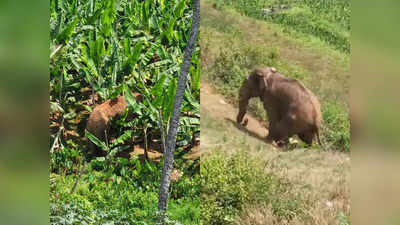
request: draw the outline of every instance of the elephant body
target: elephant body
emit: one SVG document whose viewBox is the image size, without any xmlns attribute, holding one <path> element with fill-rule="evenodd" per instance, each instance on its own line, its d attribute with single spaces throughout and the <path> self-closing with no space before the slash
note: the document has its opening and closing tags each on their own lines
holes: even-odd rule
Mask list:
<svg viewBox="0 0 400 225">
<path fill-rule="evenodd" d="M 124 96 L 120 96 L 114 99 L 110 99 L 101 104 L 96 106 L 91 113 L 88 120 L 86 125 L 86 129 L 100 140 L 105 142 L 106 131 L 108 136 L 109 126 L 109 120 L 113 117 L 117 117 L 122 115 L 125 111 L 128 106 Z M 93 143 L 89 141 L 89 152 L 97 156 L 104 156 L 105 152 L 99 148 Z M 137 101 L 142 101 L 142 95 L 138 93 L 132 93 Z"/>
<path fill-rule="evenodd" d="M 259 97 L 263 104 L 269 119 L 269 133 L 267 139 L 269 141 L 274 141 L 278 143 L 287 143 L 289 137 L 296 135 L 310 146 L 316 135 L 320 144 L 319 133 L 322 121 L 320 106 L 318 99 L 311 91 L 306 88 L 298 81 L 294 79 L 288 78 L 278 72 L 274 68 L 268 67 L 262 67 L 253 70 L 241 86 L 239 96 L 239 112 L 237 116 L 237 122 L 241 124 L 247 109 L 249 99 L 255 97 Z"/>
</svg>

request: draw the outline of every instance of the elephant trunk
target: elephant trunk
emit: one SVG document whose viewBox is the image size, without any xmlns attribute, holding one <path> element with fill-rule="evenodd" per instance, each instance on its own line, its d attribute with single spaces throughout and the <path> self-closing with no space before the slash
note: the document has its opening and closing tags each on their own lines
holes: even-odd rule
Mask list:
<svg viewBox="0 0 400 225">
<path fill-rule="evenodd" d="M 249 91 L 246 86 L 247 85 L 243 85 L 240 90 L 239 97 L 239 112 L 237 116 L 236 120 L 238 124 L 241 124 L 243 120 L 243 118 L 247 111 L 247 108 L 250 96 Z"/>
</svg>

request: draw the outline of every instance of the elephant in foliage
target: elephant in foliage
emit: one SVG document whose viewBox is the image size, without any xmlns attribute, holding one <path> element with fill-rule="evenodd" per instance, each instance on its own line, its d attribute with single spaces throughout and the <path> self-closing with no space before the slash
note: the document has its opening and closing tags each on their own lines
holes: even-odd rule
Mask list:
<svg viewBox="0 0 400 225">
<path fill-rule="evenodd" d="M 101 104 L 96 106 L 91 113 L 87 122 L 86 129 L 100 140 L 102 141 L 106 141 L 106 133 L 109 133 L 109 122 L 112 117 L 118 117 L 122 115 L 125 111 L 128 106 L 128 104 L 124 96 L 120 96 L 114 99 L 110 99 Z M 106 153 L 98 147 L 93 143 L 89 141 L 89 153 L 95 156 L 105 156 Z M 132 93 L 133 97 L 139 102 L 143 102 L 143 95 L 136 93 Z M 128 115 L 131 117 L 133 115 Z"/>
<path fill-rule="evenodd" d="M 259 97 L 267 113 L 269 120 L 269 130 L 267 138 L 267 142 L 274 142 L 280 146 L 287 144 L 290 137 L 296 135 L 308 145 L 311 145 L 316 136 L 319 144 L 321 145 L 319 133 L 320 131 L 322 120 L 320 104 L 316 96 L 296 79 L 289 78 L 276 71 L 274 67 L 259 67 L 252 71 L 243 83 L 240 89 L 239 98 L 239 112 L 236 119 L 239 124 L 246 126 L 247 119 L 242 122 L 247 110 L 249 99 L 255 97 Z"/>
</svg>

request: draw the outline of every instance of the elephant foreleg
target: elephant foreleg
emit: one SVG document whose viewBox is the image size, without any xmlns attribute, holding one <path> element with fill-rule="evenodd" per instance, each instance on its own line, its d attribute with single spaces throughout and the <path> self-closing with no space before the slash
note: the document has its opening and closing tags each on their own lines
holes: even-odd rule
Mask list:
<svg viewBox="0 0 400 225">
<path fill-rule="evenodd" d="M 239 102 L 239 112 L 236 119 L 237 123 L 242 124 L 243 118 L 247 111 L 247 108 L 249 99 L 245 97 L 242 97 Z M 246 119 L 245 122 L 246 124 Z M 245 123 L 244 125 L 246 125 Z"/>
</svg>

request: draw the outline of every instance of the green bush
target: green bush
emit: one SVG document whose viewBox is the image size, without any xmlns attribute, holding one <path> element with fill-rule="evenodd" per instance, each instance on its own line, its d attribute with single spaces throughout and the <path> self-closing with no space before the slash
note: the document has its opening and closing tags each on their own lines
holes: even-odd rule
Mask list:
<svg viewBox="0 0 400 225">
<path fill-rule="evenodd" d="M 321 135 L 324 143 L 330 145 L 328 148 L 332 148 L 343 151 L 350 151 L 350 123 L 349 112 L 346 106 L 342 106 L 335 103 L 330 103 L 328 102 L 322 105 L 322 111 L 323 123 Z"/>
<path fill-rule="evenodd" d="M 276 50 L 272 48 L 270 52 L 264 51 L 256 46 L 249 44 L 241 43 L 239 46 L 238 43 L 226 41 L 229 48 L 221 47 L 220 52 L 216 58 L 211 76 L 211 79 L 215 79 L 215 81 L 225 94 L 229 96 L 238 96 L 238 91 L 244 79 L 248 76 L 249 72 L 257 66 L 266 65 L 274 66 L 279 56 Z"/>
<path fill-rule="evenodd" d="M 238 214 L 243 208 L 245 204 L 257 205 L 258 204 L 266 204 L 271 206 L 275 215 L 279 218 L 290 220 L 293 215 L 302 216 L 307 208 L 300 196 L 292 194 L 290 190 L 292 186 L 286 179 L 280 178 L 273 174 L 264 171 L 265 165 L 261 165 L 260 161 L 249 155 L 249 152 L 244 150 L 229 156 L 217 150 L 215 150 L 211 156 L 202 157 L 201 173 L 201 208 L 202 224 L 207 224 L 211 225 L 216 224 L 221 225 L 228 224 L 232 224 Z"/>
<path fill-rule="evenodd" d="M 87 166 L 87 170 L 92 172 L 83 175 L 81 180 L 75 191 L 72 195 L 68 194 L 75 180 L 75 176 L 62 176 L 55 174 L 51 174 L 50 197 L 51 208 L 50 217 L 53 224 L 82 224 L 77 222 L 80 220 L 85 221 L 89 224 L 102 224 L 113 221 L 117 224 L 155 224 L 157 208 L 160 173 L 163 164 L 142 163 L 137 159 L 129 160 L 117 158 L 107 162 L 96 160 L 91 161 Z M 168 216 L 169 224 L 200 224 L 200 205 L 199 192 L 200 188 L 199 173 L 190 177 L 183 174 L 180 180 L 171 182 L 171 193 L 168 205 Z M 107 163 L 111 165 L 98 166 Z M 94 168 L 101 169 L 97 172 Z M 178 164 L 177 168 L 182 168 Z"/>
<path fill-rule="evenodd" d="M 80 151 L 76 149 L 72 148 L 65 147 L 63 148 L 57 149 L 51 154 L 50 155 L 50 164 L 51 172 L 58 173 L 64 173 L 68 174 L 72 172 L 76 167 L 76 163 L 81 160 L 81 158 Z"/>
<path fill-rule="evenodd" d="M 276 66 L 279 58 L 278 50 L 274 49 L 270 49 L 270 51 L 264 51 L 256 46 L 242 43 L 238 44 L 237 40 L 226 41 L 230 49 L 221 47 L 220 52 L 217 56 L 214 65 L 207 74 L 208 74 L 209 78 L 218 90 L 224 94 L 228 99 L 232 99 L 235 104 L 238 100 L 238 96 L 239 90 L 244 80 L 255 67 L 262 65 Z M 260 119 L 265 119 L 266 117 L 265 111 L 261 103 L 254 101 L 250 101 L 249 111 Z"/>
</svg>

